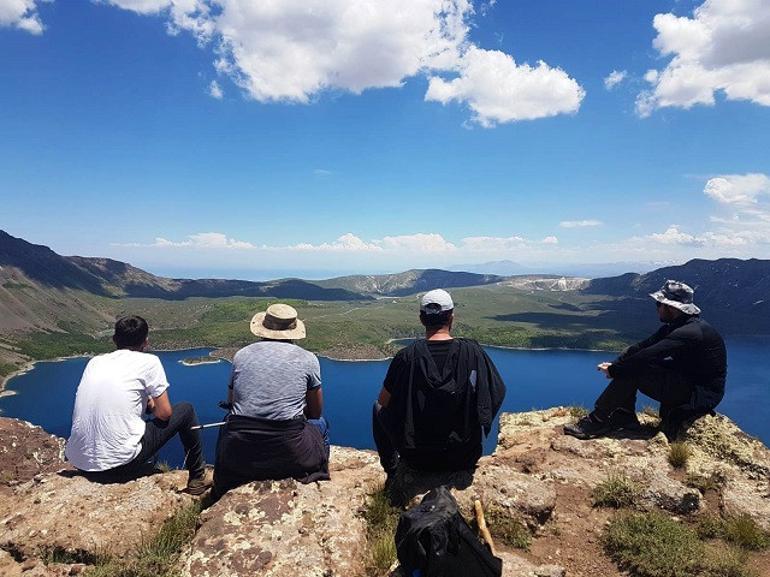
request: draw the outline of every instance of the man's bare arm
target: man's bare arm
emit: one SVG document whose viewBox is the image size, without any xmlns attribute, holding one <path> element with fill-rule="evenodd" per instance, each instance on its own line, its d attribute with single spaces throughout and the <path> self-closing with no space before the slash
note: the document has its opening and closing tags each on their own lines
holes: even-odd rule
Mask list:
<svg viewBox="0 0 770 577">
<path fill-rule="evenodd" d="M 151 411 L 154 417 L 163 421 L 168 421 L 172 415 L 172 407 L 166 390 L 162 394 L 157 397 L 153 398 L 148 401 L 148 407 L 152 406 Z M 151 401 L 152 405 L 149 405 Z"/>
</svg>

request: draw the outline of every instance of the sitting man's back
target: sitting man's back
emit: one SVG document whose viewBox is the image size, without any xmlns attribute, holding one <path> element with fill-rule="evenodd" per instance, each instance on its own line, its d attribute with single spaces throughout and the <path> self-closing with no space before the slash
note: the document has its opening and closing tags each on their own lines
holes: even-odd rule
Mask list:
<svg viewBox="0 0 770 577">
<path fill-rule="evenodd" d="M 421 300 L 420 320 L 426 329 L 426 339 L 419 339 L 397 353 L 390 365 L 373 415 L 373 432 L 382 465 L 391 481 L 401 460 L 413 470 L 431 472 L 472 471 L 482 453 L 482 437 L 489 433 L 494 418 L 502 403 L 505 393 L 505 385 L 490 358 L 474 340 L 452 338 L 450 332 L 453 319 L 453 303 L 450 295 L 442 289 L 428 292 Z"/>
<path fill-rule="evenodd" d="M 254 480 L 294 478 L 304 482 L 328 479 L 329 446 L 326 421 L 322 417 L 323 398 L 321 388 L 320 364 L 316 356 L 292 342 L 305 337 L 305 327 L 294 308 L 284 304 L 273 304 L 265 311 L 255 315 L 251 323 L 252 333 L 263 339 L 239 350 L 234 357 L 228 396 L 231 412 L 220 434 L 217 446 L 214 481 L 214 496 L 219 497 L 230 489 Z"/>
<path fill-rule="evenodd" d="M 68 460 L 78 469 L 87 473 L 94 479 L 109 480 L 126 480 L 143 474 L 149 461 L 170 439 L 179 434 L 185 453 L 185 463 L 189 473 L 187 490 L 198 495 L 207 489 L 200 433 L 194 428 L 199 424 L 194 409 L 189 403 L 181 403 L 171 406 L 167 390 L 169 386 L 163 367 L 157 356 L 144 352 L 148 345 L 148 326 L 145 320 L 137 316 L 122 317 L 116 322 L 113 340 L 117 348 L 114 352 L 97 356 L 89 361 L 78 386 L 72 420 L 72 428 L 65 452 Z M 147 422 L 142 417 L 147 411 L 155 417 Z"/>
</svg>

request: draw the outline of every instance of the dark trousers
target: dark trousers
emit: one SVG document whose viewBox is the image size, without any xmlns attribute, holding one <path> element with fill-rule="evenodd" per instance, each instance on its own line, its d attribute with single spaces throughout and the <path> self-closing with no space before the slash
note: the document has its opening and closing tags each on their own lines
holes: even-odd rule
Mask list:
<svg viewBox="0 0 770 577">
<path fill-rule="evenodd" d="M 156 419 L 147 421 L 144 435 L 141 441 L 141 449 L 138 455 L 131 461 L 118 467 L 105 471 L 88 475 L 108 480 L 124 480 L 144 474 L 148 463 L 166 443 L 178 434 L 182 443 L 185 453 L 184 465 L 189 472 L 191 478 L 201 475 L 205 467 L 202 452 L 201 434 L 199 430 L 190 430 L 191 427 L 199 424 L 196 413 L 191 404 L 184 402 L 173 405 L 171 418 L 167 421 Z"/>
<path fill-rule="evenodd" d="M 693 390 L 693 385 L 689 380 L 678 372 L 662 369 L 646 371 L 632 377 L 614 378 L 599 397 L 595 404 L 594 415 L 602 421 L 627 418 L 635 414 L 637 391 L 641 392 L 647 396 L 661 403 L 661 417 L 665 419 L 668 411 L 672 408 L 690 402 Z"/>
<path fill-rule="evenodd" d="M 398 465 L 399 459 L 399 455 L 394 442 L 392 436 L 389 432 L 387 416 L 388 416 L 387 408 L 380 407 L 379 403 L 375 402 L 373 407 L 372 424 L 374 441 L 379 457 L 381 465 L 386 473 L 390 475 L 394 473 Z"/>
</svg>

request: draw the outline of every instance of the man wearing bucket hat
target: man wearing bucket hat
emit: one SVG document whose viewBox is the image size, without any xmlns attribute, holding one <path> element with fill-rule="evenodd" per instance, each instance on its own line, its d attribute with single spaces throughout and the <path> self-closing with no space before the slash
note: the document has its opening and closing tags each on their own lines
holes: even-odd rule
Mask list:
<svg viewBox="0 0 770 577">
<path fill-rule="evenodd" d="M 468 473 L 470 480 L 482 450 L 482 435 L 488 435 L 505 395 L 505 386 L 493 362 L 475 341 L 451 337 L 451 329 L 454 318 L 454 304 L 448 292 L 438 288 L 425 294 L 420 300 L 420 320 L 425 329 L 426 338 L 417 340 L 397 353 L 390 365 L 373 412 L 373 433 L 381 464 L 387 475 L 386 485 L 393 501 L 401 501 L 405 490 L 396 479 L 401 464 L 436 480 L 436 484 L 453 484 L 451 473 Z"/>
<path fill-rule="evenodd" d="M 293 343 L 306 337 L 306 329 L 293 306 L 275 303 L 253 317 L 250 324 L 251 332 L 262 339 L 238 351 L 234 356 L 228 396 L 230 411 L 218 440 L 214 476 L 214 494 L 217 498 L 230 489 L 253 480 L 293 478 L 306 482 L 328 479 L 328 426 L 322 415 L 323 401 L 318 357 Z"/>
<path fill-rule="evenodd" d="M 694 290 L 683 282 L 667 280 L 660 290 L 649 295 L 655 300 L 659 320 L 665 324 L 651 337 L 626 349 L 615 361 L 599 364 L 597 368 L 612 380 L 596 402 L 594 411 L 573 425 L 564 426 L 565 433 L 583 439 L 604 435 L 615 430 L 636 428 L 639 424 L 635 412 L 637 390 L 661 403 L 660 410 L 663 431 L 671 440 L 677 436 L 682 426 L 686 426 L 699 417 L 712 412 L 724 396 L 727 363 L 725 344 L 718 332 L 699 316 L 701 311 L 693 302 Z"/>
</svg>

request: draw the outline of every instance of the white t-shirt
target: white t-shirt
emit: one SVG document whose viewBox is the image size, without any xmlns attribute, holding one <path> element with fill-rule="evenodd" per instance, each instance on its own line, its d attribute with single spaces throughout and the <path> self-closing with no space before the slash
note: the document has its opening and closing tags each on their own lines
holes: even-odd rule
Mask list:
<svg viewBox="0 0 770 577">
<path fill-rule="evenodd" d="M 128 463 L 136 457 L 141 449 L 141 440 L 145 430 L 145 423 L 142 418 L 148 399 L 160 396 L 169 387 L 163 367 L 158 357 L 154 355 L 125 349 L 121 349 L 108 354 L 100 355 L 90 360 L 85 369 L 77 390 L 73 414 L 71 435 L 67 442 L 65 452 L 67 459 L 77 468 L 84 471 L 103 471 Z"/>
</svg>

